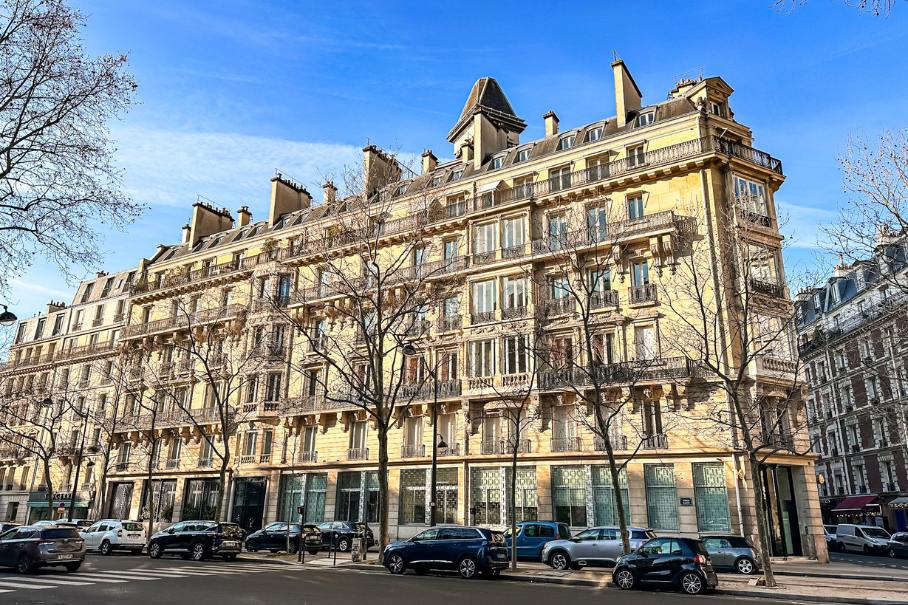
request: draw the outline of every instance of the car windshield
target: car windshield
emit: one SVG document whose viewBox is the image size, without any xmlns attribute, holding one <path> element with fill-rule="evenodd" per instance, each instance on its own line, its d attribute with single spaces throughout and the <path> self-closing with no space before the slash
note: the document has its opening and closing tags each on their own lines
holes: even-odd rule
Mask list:
<svg viewBox="0 0 908 605">
<path fill-rule="evenodd" d="M 643 540 L 655 538 L 656 536 L 655 532 L 648 530 L 631 530 L 630 535 L 631 539 L 641 539 Z"/>
<path fill-rule="evenodd" d="M 75 528 L 54 528 L 42 530 L 41 538 L 47 540 L 58 539 L 80 538 L 79 534 Z"/>
<path fill-rule="evenodd" d="M 124 530 L 134 532 L 138 532 L 143 530 L 143 525 L 139 523 L 131 522 L 124 522 L 122 525 Z"/>
<path fill-rule="evenodd" d="M 890 536 L 886 531 L 880 528 L 870 527 L 862 528 L 864 533 L 867 537 L 888 539 Z"/>
</svg>

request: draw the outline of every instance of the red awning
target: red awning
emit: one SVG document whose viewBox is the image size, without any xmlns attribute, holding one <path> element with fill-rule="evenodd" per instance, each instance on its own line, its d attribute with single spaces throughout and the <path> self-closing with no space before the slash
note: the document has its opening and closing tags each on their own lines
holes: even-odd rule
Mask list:
<svg viewBox="0 0 908 605">
<path fill-rule="evenodd" d="M 863 511 L 866 506 L 877 502 L 877 495 L 863 495 L 861 496 L 855 496 L 847 497 L 840 502 L 832 511 L 833 512 Z"/>
</svg>

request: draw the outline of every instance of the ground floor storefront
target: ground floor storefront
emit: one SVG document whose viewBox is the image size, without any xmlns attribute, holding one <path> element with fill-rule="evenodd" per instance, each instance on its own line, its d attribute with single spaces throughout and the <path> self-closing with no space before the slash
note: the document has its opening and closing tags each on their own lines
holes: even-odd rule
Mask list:
<svg viewBox="0 0 908 605">
<path fill-rule="evenodd" d="M 715 533 L 753 534 L 752 493 L 742 479 L 742 470 L 731 457 L 662 457 L 635 458 L 620 471 L 620 489 L 626 521 L 632 526 L 647 527 L 662 533 L 692 535 Z M 308 465 L 304 468 L 239 468 L 227 476 L 227 517 L 251 532 L 272 521 L 300 518 L 315 523 L 334 520 L 379 522 L 379 483 L 376 467 Z M 616 498 L 608 467 L 596 460 L 520 460 L 516 472 L 516 520 L 555 520 L 576 528 L 618 523 Z M 437 522 L 479 525 L 502 529 L 509 525 L 508 505 L 512 482 L 510 465 L 500 460 L 443 460 L 438 461 L 435 498 Z M 162 525 L 180 520 L 212 518 L 222 491 L 216 474 L 186 473 L 174 476 L 156 475 L 149 485 L 146 478 L 114 478 L 108 483 L 107 516 L 146 519 L 151 516 Z M 816 495 L 805 483 L 805 477 L 812 477 L 812 468 L 771 464 L 762 469 L 767 491 L 765 498 L 774 555 L 816 555 L 816 534 L 822 538 Z M 393 463 L 388 471 L 390 537 L 407 539 L 429 524 L 432 498 L 430 465 Z"/>
</svg>

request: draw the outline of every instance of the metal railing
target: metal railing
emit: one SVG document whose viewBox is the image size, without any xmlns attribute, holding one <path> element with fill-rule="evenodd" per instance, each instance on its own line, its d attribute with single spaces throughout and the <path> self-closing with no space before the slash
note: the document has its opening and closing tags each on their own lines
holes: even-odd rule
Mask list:
<svg viewBox="0 0 908 605">
<path fill-rule="evenodd" d="M 590 296 L 589 302 L 590 308 L 595 309 L 612 306 L 617 306 L 619 302 L 618 297 L 618 292 L 615 290 L 607 290 L 594 292 Z"/>
<path fill-rule="evenodd" d="M 219 321 L 226 321 L 235 317 L 246 308 L 242 305 L 232 304 L 222 307 L 217 307 L 199 311 L 189 314 L 184 314 L 137 324 L 126 326 L 123 331 L 123 337 L 127 338 L 146 335 L 156 332 L 183 329 L 198 325 Z"/>
<path fill-rule="evenodd" d="M 401 447 L 401 458 L 425 457 L 425 445 L 421 444 L 406 444 Z"/>
<path fill-rule="evenodd" d="M 631 286 L 628 290 L 628 295 L 630 304 L 652 303 L 657 302 L 657 289 L 655 284 L 645 284 L 638 286 Z"/>
<path fill-rule="evenodd" d="M 767 295 L 776 298 L 784 298 L 784 287 L 777 283 L 768 282 L 755 278 L 751 277 L 749 281 L 751 290 L 757 293 Z"/>
<path fill-rule="evenodd" d="M 310 463 L 317 462 L 318 458 L 318 451 L 303 451 L 298 453 L 297 458 L 297 462 L 304 463 Z"/>
<path fill-rule="evenodd" d="M 613 451 L 624 451 L 628 450 L 628 436 L 622 434 L 618 435 L 609 435 L 609 441 L 612 447 Z M 594 450 L 601 452 L 606 451 L 605 442 L 601 437 L 597 436 L 594 439 Z"/>
<path fill-rule="evenodd" d="M 578 436 L 572 436 L 574 437 L 552 438 L 551 445 L 551 450 L 554 452 L 576 452 L 583 451 L 583 440 Z"/>
<path fill-rule="evenodd" d="M 581 386 L 592 385 L 595 380 L 601 384 L 616 383 L 630 383 L 638 381 L 691 378 L 703 375 L 705 371 L 695 361 L 682 357 L 665 357 L 659 358 L 635 360 L 631 361 L 587 366 L 568 365 L 564 367 L 541 371 L 538 378 L 539 388 L 545 390 L 567 387 L 573 385 Z"/>
<path fill-rule="evenodd" d="M 461 447 L 459 443 L 442 448 L 437 448 L 437 456 L 441 457 L 454 456 L 459 456 L 461 451 Z"/>
<path fill-rule="evenodd" d="M 164 275 L 159 276 L 153 281 L 149 281 L 147 275 L 141 277 L 130 287 L 130 295 L 135 296 L 187 285 L 193 285 L 211 278 L 227 276 L 251 270 L 261 262 L 272 260 L 272 255 L 265 253 L 255 255 L 237 260 L 235 259 L 221 263 L 209 265 L 193 269 L 186 267 L 173 270 Z"/>
<path fill-rule="evenodd" d="M 369 457 L 369 448 L 349 448 L 347 451 L 347 460 L 367 460 Z"/>
<path fill-rule="evenodd" d="M 663 433 L 656 433 L 654 434 L 644 435 L 642 441 L 641 449 L 668 449 L 668 442 L 667 435 Z"/>
<path fill-rule="evenodd" d="M 512 453 L 514 444 L 506 439 L 501 439 L 497 440 L 483 440 L 481 444 L 481 453 L 490 455 L 494 454 L 501 455 Z M 521 439 L 516 444 L 518 453 L 527 453 L 531 452 L 531 443 L 529 439 Z"/>
</svg>

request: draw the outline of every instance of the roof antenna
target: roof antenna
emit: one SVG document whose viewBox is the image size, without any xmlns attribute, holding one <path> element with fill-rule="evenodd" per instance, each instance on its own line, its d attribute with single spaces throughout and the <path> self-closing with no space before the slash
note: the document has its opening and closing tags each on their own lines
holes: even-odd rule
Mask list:
<svg viewBox="0 0 908 605">
<path fill-rule="evenodd" d="M 613 61 L 617 61 L 619 60 L 619 56 L 616 50 L 613 50 Z"/>
</svg>

